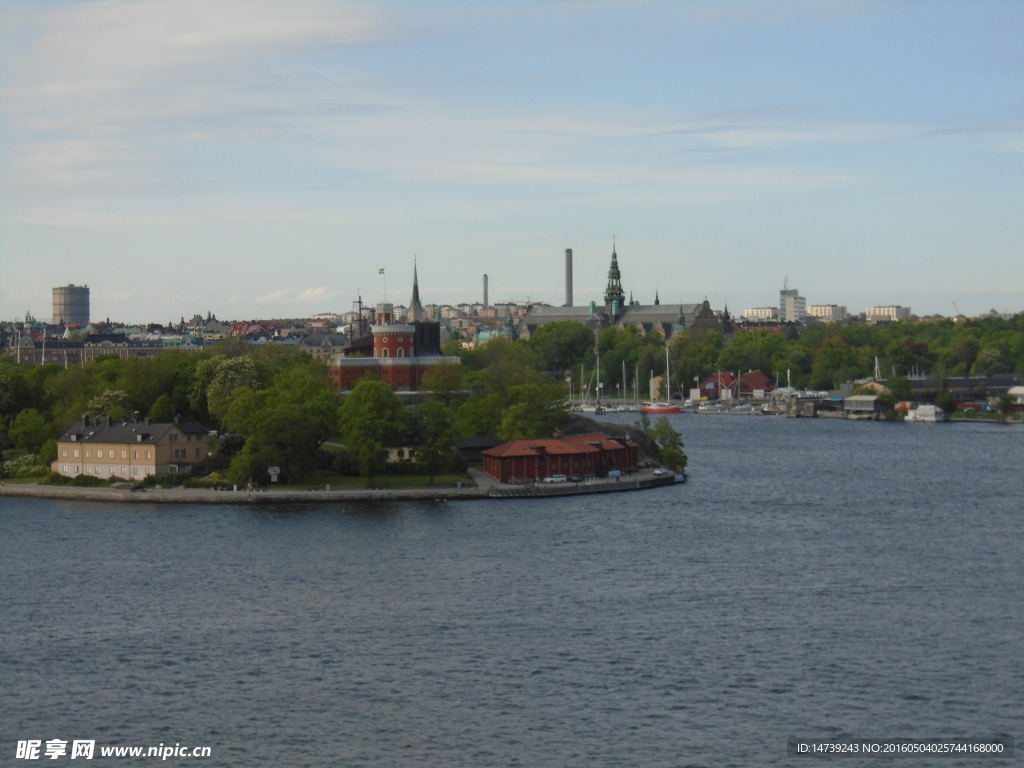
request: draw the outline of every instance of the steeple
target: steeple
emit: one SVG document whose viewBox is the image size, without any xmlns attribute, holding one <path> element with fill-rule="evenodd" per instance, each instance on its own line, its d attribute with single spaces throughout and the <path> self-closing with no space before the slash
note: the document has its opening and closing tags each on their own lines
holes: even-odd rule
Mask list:
<svg viewBox="0 0 1024 768">
<path fill-rule="evenodd" d="M 656 290 L 656 295 L 654 303 L 656 305 L 660 305 L 660 300 L 657 288 Z"/>
<path fill-rule="evenodd" d="M 624 301 L 625 297 L 621 284 L 621 275 L 618 264 L 614 236 L 613 239 L 613 250 L 610 268 L 608 274 L 608 282 L 604 297 L 606 307 L 610 310 L 613 308 L 613 303 L 617 301 L 620 308 L 624 306 Z"/>
<path fill-rule="evenodd" d="M 412 293 L 412 297 L 408 314 L 410 322 L 421 322 L 425 320 L 424 311 L 420 301 L 418 282 L 418 270 L 415 256 L 414 259 L 414 277 Z"/>
</svg>

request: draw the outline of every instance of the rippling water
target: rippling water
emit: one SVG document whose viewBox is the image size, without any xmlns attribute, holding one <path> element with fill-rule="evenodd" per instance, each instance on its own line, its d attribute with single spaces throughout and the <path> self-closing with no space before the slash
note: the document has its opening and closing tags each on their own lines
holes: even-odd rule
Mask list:
<svg viewBox="0 0 1024 768">
<path fill-rule="evenodd" d="M 16 739 L 96 739 L 98 744 L 211 746 L 210 766 L 786 766 L 786 736 L 1018 736 L 1024 717 L 1024 429 L 982 425 L 920 425 L 683 415 L 677 418 L 686 438 L 692 479 L 685 486 L 577 499 L 259 508 L 116 505 L 6 499 L 0 500 L 0 765 L 14 764 Z M 940 759 L 943 767 L 973 763 Z"/>
</svg>

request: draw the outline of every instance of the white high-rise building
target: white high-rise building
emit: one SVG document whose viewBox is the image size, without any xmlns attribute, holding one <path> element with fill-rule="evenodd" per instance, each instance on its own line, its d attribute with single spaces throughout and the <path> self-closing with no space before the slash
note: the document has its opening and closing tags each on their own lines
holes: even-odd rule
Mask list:
<svg viewBox="0 0 1024 768">
<path fill-rule="evenodd" d="M 806 299 L 799 295 L 798 289 L 790 289 L 784 288 L 780 293 L 779 318 L 780 322 L 787 323 L 793 322 L 802 323 L 806 321 Z"/>
</svg>

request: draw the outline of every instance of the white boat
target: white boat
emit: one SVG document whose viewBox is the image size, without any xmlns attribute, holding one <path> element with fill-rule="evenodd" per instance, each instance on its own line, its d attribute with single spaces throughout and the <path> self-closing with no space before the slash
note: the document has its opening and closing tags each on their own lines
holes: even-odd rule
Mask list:
<svg viewBox="0 0 1024 768">
<path fill-rule="evenodd" d="M 908 411 L 905 420 L 909 422 L 928 423 L 945 422 L 945 414 L 942 408 L 934 405 L 920 405 L 916 409 Z"/>
</svg>

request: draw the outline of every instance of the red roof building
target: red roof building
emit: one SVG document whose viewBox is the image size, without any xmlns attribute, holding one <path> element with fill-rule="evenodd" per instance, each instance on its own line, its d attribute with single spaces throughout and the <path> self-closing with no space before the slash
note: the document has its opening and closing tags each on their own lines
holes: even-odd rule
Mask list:
<svg viewBox="0 0 1024 768">
<path fill-rule="evenodd" d="M 747 396 L 752 396 L 757 389 L 767 393 L 775 389 L 775 385 L 762 371 L 752 371 L 741 375 L 737 384 L 737 377 L 730 371 L 714 373 L 706 379 L 700 386 L 701 396 L 710 399 L 722 399 L 721 393 L 727 390 L 731 392 L 734 399 L 740 395 Z"/>
<path fill-rule="evenodd" d="M 517 440 L 483 451 L 485 471 L 501 482 L 538 480 L 558 474 L 585 476 L 589 475 L 606 476 L 610 470 L 632 471 L 637 468 L 639 446 L 626 438 L 615 438 L 601 434 L 590 434 L 542 439 Z"/>
</svg>

